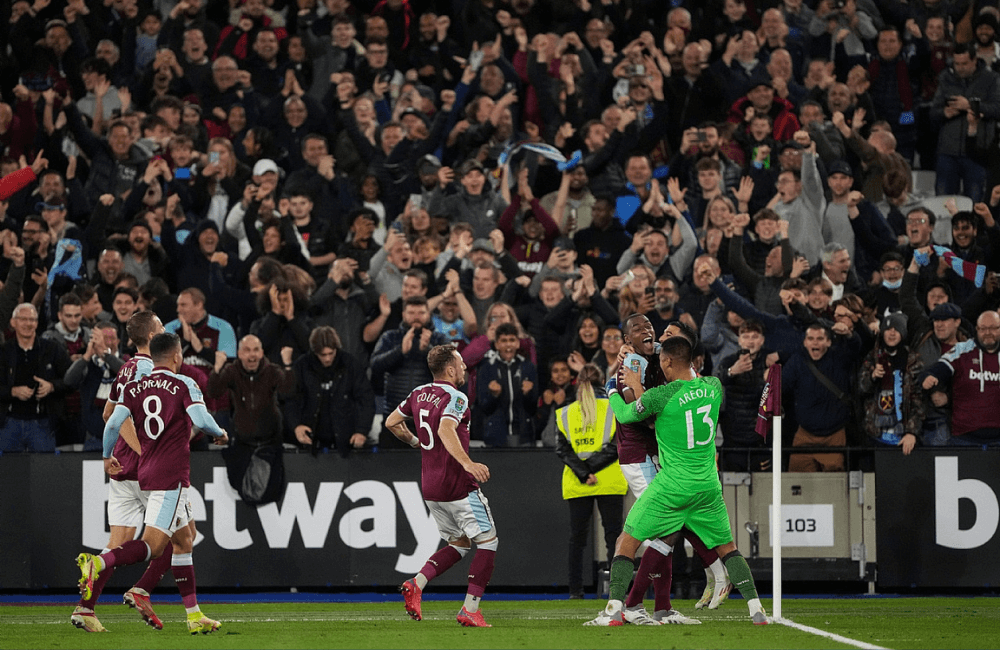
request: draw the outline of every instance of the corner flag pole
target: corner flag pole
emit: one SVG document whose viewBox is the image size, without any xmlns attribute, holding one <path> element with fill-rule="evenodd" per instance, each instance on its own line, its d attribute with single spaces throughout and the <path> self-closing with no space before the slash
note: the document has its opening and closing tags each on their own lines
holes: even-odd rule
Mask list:
<svg viewBox="0 0 1000 650">
<path fill-rule="evenodd" d="M 773 419 L 772 470 L 772 519 L 770 523 L 770 533 L 772 544 L 772 579 L 773 587 L 772 614 L 774 618 L 778 619 L 782 618 L 782 573 L 781 508 L 782 498 L 781 493 L 782 469 L 782 419 L 780 405 Z"/>
<path fill-rule="evenodd" d="M 766 370 L 764 387 L 762 392 L 755 431 L 765 438 L 769 432 L 772 436 L 772 494 L 771 517 L 768 525 L 772 550 L 773 618 L 781 619 L 782 580 L 781 565 L 781 539 L 782 519 L 781 515 L 782 421 L 781 395 L 782 391 L 781 379 L 782 369 L 781 364 L 775 363 Z"/>
</svg>

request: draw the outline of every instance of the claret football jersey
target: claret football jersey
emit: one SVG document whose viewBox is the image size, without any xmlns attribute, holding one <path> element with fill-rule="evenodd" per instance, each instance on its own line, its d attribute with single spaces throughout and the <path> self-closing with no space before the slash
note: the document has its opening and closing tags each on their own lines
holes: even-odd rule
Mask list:
<svg viewBox="0 0 1000 650">
<path fill-rule="evenodd" d="M 127 384 L 132 381 L 143 378 L 152 372 L 153 364 L 149 356 L 138 352 L 121 367 L 112 385 L 108 400 L 116 404 L 120 402 L 123 388 Z M 114 480 L 138 480 L 138 471 L 139 457 L 120 435 L 114 447 L 113 454 L 122 467 L 122 471 L 110 477 Z"/>
<path fill-rule="evenodd" d="M 192 425 L 187 409 L 196 404 L 203 404 L 202 393 L 192 378 L 175 374 L 164 368 L 156 367 L 148 376 L 131 382 L 125 386 L 119 403 L 127 407 L 131 413 L 142 452 L 138 468 L 139 487 L 144 490 L 169 490 L 190 486 L 190 450 L 189 443 Z"/>
<path fill-rule="evenodd" d="M 471 415 L 467 396 L 448 383 L 434 382 L 414 389 L 398 408 L 401 414 L 413 420 L 413 431 L 420 441 L 422 463 L 421 482 L 424 499 L 431 501 L 450 502 L 464 498 L 478 488 L 478 484 L 447 451 L 437 434 L 443 419 L 449 418 L 457 422 L 457 434 L 463 449 L 468 453 L 469 445 L 469 423 Z"/>
</svg>

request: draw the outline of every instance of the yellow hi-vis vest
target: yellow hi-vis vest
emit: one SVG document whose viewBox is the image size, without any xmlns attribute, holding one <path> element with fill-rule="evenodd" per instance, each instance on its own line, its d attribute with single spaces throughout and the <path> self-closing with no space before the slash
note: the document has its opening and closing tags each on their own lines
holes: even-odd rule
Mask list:
<svg viewBox="0 0 1000 650">
<path fill-rule="evenodd" d="M 585 460 L 600 450 L 606 444 L 612 441 L 616 430 L 616 421 L 608 399 L 598 398 L 596 402 L 596 417 L 594 426 L 584 430 L 582 412 L 579 402 L 575 402 L 556 411 L 555 418 L 559 431 L 570 443 L 574 451 L 580 458 Z M 562 481 L 562 497 L 566 499 L 598 495 L 624 495 L 629 488 L 617 461 L 596 473 L 597 483 L 593 485 L 584 484 L 568 466 L 564 466 Z"/>
</svg>

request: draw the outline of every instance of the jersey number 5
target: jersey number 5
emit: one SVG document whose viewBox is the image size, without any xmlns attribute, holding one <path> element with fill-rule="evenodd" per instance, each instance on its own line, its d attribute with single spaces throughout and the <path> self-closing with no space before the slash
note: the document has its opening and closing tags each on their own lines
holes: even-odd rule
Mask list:
<svg viewBox="0 0 1000 650">
<path fill-rule="evenodd" d="M 153 395 L 146 398 L 143 402 L 143 410 L 145 415 L 144 422 L 144 429 L 147 436 L 151 439 L 156 440 L 163 432 L 165 428 L 165 424 L 160 415 L 162 408 L 162 402 L 158 396 Z M 152 432 L 155 424 L 156 433 Z"/>
<path fill-rule="evenodd" d="M 688 409 L 685 413 L 687 428 L 687 433 L 688 449 L 694 449 L 696 445 L 705 445 L 709 444 L 713 441 L 715 433 L 715 424 L 710 415 L 712 406 L 709 404 L 701 407 L 694 411 Z M 708 437 L 703 441 L 696 441 L 695 436 L 693 412 L 703 416 L 702 421 L 708 426 Z"/>
<path fill-rule="evenodd" d="M 419 428 L 427 432 L 429 443 L 426 445 L 421 442 L 420 445 L 424 450 L 429 450 L 433 449 L 435 442 L 432 430 L 425 417 L 431 412 L 425 408 L 418 411 L 418 416 L 417 420 Z"/>
</svg>

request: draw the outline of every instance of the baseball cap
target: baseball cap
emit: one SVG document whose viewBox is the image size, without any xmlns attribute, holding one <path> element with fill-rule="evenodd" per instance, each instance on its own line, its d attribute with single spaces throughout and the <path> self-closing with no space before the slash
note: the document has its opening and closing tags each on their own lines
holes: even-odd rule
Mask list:
<svg viewBox="0 0 1000 650">
<path fill-rule="evenodd" d="M 459 174 L 462 176 L 474 170 L 478 170 L 481 173 L 485 174 L 484 166 L 478 159 L 469 159 L 462 163 L 459 169 Z"/>
<path fill-rule="evenodd" d="M 268 172 L 279 173 L 279 169 L 275 161 L 268 159 L 260 159 L 255 164 L 252 171 L 252 176 L 261 176 Z"/>
<path fill-rule="evenodd" d="M 432 154 L 426 154 L 417 162 L 417 169 L 418 173 L 436 173 L 442 167 L 442 163 L 437 157 Z"/>
<path fill-rule="evenodd" d="M 779 154 L 783 152 L 788 149 L 803 150 L 803 146 L 793 140 L 789 140 L 784 142 L 779 145 L 778 150 Z"/>
<path fill-rule="evenodd" d="M 963 316 L 961 310 L 955 303 L 948 302 L 939 305 L 932 310 L 929 316 L 932 320 L 943 320 L 959 318 L 959 319 Z"/>
<path fill-rule="evenodd" d="M 553 246 L 554 249 L 561 249 L 569 251 L 576 251 L 576 247 L 572 239 L 566 236 L 560 236 L 554 241 Z"/>
<path fill-rule="evenodd" d="M 757 88 L 763 86 L 773 89 L 773 85 L 770 79 L 761 79 L 751 84 L 747 91 L 748 93 Z"/>
<path fill-rule="evenodd" d="M 854 177 L 854 173 L 850 165 L 845 161 L 841 160 L 837 160 L 830 163 L 828 167 L 828 175 L 832 175 L 836 173 L 840 173 L 852 178 Z"/>
<path fill-rule="evenodd" d="M 474 240 L 471 251 L 473 252 L 478 251 L 483 251 L 495 254 L 496 252 L 491 241 L 485 238 L 479 238 Z"/>
<path fill-rule="evenodd" d="M 411 106 L 404 109 L 400 114 L 400 119 L 408 115 L 412 115 L 418 118 L 427 125 L 429 121 L 426 114 L 422 111 L 416 108 Z"/>
</svg>

